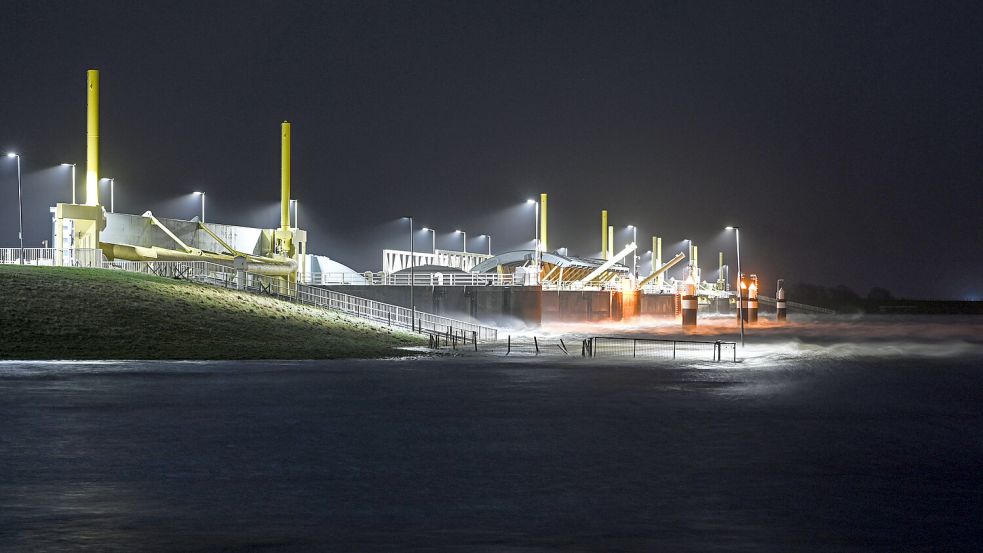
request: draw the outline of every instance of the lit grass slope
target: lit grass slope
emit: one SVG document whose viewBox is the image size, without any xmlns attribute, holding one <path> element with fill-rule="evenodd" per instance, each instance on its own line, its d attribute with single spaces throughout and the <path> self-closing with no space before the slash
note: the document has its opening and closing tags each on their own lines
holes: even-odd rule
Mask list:
<svg viewBox="0 0 983 553">
<path fill-rule="evenodd" d="M 184 281 L 110 270 L 11 266 L 0 266 L 0 359 L 300 359 L 382 357 L 397 354 L 396 347 L 425 343 L 417 336 L 336 313 L 252 294 Z"/>
</svg>

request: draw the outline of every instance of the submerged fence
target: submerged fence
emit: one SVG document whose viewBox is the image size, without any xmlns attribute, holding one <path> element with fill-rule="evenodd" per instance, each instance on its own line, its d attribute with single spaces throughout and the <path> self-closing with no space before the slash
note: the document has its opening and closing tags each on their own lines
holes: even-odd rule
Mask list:
<svg viewBox="0 0 983 553">
<path fill-rule="evenodd" d="M 510 335 L 496 342 L 476 344 L 470 337 L 459 336 L 439 336 L 431 339 L 431 347 L 442 348 L 464 349 L 491 355 L 546 356 L 570 356 L 616 358 L 701 360 L 718 362 L 726 360 L 736 362 L 736 343 L 720 341 L 700 341 L 646 338 L 593 337 L 581 340 L 569 337 L 546 336 Z"/>
<path fill-rule="evenodd" d="M 736 363 L 736 343 L 719 341 L 697 341 L 647 338 L 594 337 L 583 341 L 582 348 L 582 355 L 589 357 L 618 357 L 674 359 L 682 358 L 689 359 L 708 359 L 714 361 L 720 361 L 727 357 Z"/>
</svg>

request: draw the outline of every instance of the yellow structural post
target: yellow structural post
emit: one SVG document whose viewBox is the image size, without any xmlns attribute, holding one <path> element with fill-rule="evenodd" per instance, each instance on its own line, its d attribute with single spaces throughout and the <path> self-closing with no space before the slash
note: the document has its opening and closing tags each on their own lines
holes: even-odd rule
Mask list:
<svg viewBox="0 0 983 553">
<path fill-rule="evenodd" d="M 290 217 L 289 213 L 291 176 L 291 123 L 284 121 L 281 125 L 281 231 L 289 231 L 290 227 Z"/>
<path fill-rule="evenodd" d="M 87 160 L 86 171 L 85 204 L 92 206 L 99 205 L 98 176 L 99 142 L 99 71 L 91 68 L 87 73 Z"/>
<path fill-rule="evenodd" d="M 547 193 L 541 193 L 540 198 L 541 214 L 540 221 L 541 229 L 540 233 L 541 241 L 541 251 L 548 251 L 547 228 L 548 230 L 547 219 Z"/>
<path fill-rule="evenodd" d="M 607 210 L 601 210 L 601 224 L 602 228 L 601 239 L 602 237 L 601 244 L 601 257 L 604 261 L 608 259 L 608 230 L 607 217 L 608 213 Z"/>
</svg>

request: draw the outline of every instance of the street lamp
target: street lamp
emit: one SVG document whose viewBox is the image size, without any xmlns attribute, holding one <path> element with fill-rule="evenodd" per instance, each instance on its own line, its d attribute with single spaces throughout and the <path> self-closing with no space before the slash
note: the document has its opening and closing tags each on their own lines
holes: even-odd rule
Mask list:
<svg viewBox="0 0 983 553">
<path fill-rule="evenodd" d="M 205 193 L 200 191 L 195 191 L 193 195 L 199 195 L 201 198 L 201 218 L 200 220 L 203 225 L 205 222 Z"/>
<path fill-rule="evenodd" d="M 61 166 L 71 166 L 72 191 L 72 205 L 76 204 L 76 163 L 62 163 Z"/>
<path fill-rule="evenodd" d="M 725 230 L 735 230 L 736 246 L 736 251 L 738 275 L 740 282 L 738 286 L 739 297 L 738 306 L 738 313 L 740 322 L 741 342 L 742 348 L 744 345 L 744 320 L 742 302 L 743 304 L 743 283 L 741 271 L 740 254 L 739 227 L 727 226 Z"/>
<path fill-rule="evenodd" d="M 20 264 L 24 264 L 23 232 L 22 203 L 22 191 L 21 168 L 21 160 L 20 155 L 11 152 L 6 154 L 7 157 L 16 158 L 17 162 L 18 203 L 19 233 L 19 239 L 20 247 L 19 258 Z"/>
<path fill-rule="evenodd" d="M 490 256 L 492 255 L 491 242 L 491 235 L 489 234 L 483 234 L 479 236 L 481 237 L 485 237 L 487 239 L 488 247 L 488 255 Z"/>
<path fill-rule="evenodd" d="M 465 254 L 467 253 L 466 248 L 467 242 L 467 238 L 466 231 L 459 230 L 455 230 L 455 233 L 462 234 L 463 236 L 463 253 Z"/>
<path fill-rule="evenodd" d="M 425 227 L 421 230 L 432 233 L 432 253 L 434 254 L 436 253 L 435 240 L 435 229 Z"/>
<path fill-rule="evenodd" d="M 111 207 L 110 212 L 114 214 L 114 178 L 110 177 L 105 177 L 100 180 L 105 180 L 109 181 L 110 185 L 110 193 Z"/>
<path fill-rule="evenodd" d="M 639 257 L 637 254 L 638 250 L 637 245 L 637 227 L 632 225 L 633 238 L 632 242 L 636 247 L 633 253 L 633 271 L 636 281 L 638 278 L 638 268 L 637 268 Z"/>
</svg>

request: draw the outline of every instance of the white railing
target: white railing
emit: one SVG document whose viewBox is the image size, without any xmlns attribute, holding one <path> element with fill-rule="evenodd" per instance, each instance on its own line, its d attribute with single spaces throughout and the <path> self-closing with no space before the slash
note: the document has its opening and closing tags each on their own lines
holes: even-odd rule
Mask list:
<svg viewBox="0 0 983 553">
<path fill-rule="evenodd" d="M 413 286 L 512 286 L 514 282 L 513 276 L 509 274 L 499 274 L 447 273 L 416 273 L 411 276 L 409 273 L 391 274 L 383 272 L 348 273 L 313 273 L 298 276 L 298 280 L 303 284 L 316 285 L 372 285 L 409 286 L 412 280 Z"/>
<path fill-rule="evenodd" d="M 230 267 L 206 261 L 176 262 L 115 261 L 105 263 L 105 267 L 166 277 L 186 279 L 213 285 L 282 297 L 287 300 L 339 311 L 362 318 L 423 332 L 464 336 L 481 341 L 497 341 L 497 329 L 480 325 L 472 322 L 458 320 L 354 296 L 301 283 L 289 282 L 281 278 L 238 271 Z M 240 282 L 241 275 L 245 275 L 245 282 Z"/>
<path fill-rule="evenodd" d="M 65 249 L 43 248 L 0 248 L 0 264 L 19 264 L 37 266 L 91 267 L 100 268 L 105 259 L 103 252 L 99 249 Z"/>
<path fill-rule="evenodd" d="M 480 341 L 497 341 L 497 329 L 459 320 L 413 310 L 408 308 L 357 297 L 331 290 L 303 285 L 297 285 L 293 292 L 301 302 L 320 307 L 325 307 L 341 311 L 361 317 L 422 332 L 426 331 L 440 334 L 459 335 L 465 333 L 470 337 L 475 337 Z"/>
</svg>

